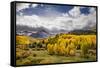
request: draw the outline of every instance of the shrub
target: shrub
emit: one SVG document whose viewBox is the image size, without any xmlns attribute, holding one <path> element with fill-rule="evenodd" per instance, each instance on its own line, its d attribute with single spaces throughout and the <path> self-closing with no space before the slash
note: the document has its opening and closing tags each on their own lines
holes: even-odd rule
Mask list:
<svg viewBox="0 0 100 68">
<path fill-rule="evenodd" d="M 23 62 L 22 63 L 22 64 L 27 65 L 32 65 L 33 64 L 30 60 L 26 59 L 25 58 Z"/>
<path fill-rule="evenodd" d="M 83 43 L 82 47 L 81 45 L 82 55 L 83 57 L 87 57 L 88 51 L 88 45 L 85 43 Z"/>
</svg>

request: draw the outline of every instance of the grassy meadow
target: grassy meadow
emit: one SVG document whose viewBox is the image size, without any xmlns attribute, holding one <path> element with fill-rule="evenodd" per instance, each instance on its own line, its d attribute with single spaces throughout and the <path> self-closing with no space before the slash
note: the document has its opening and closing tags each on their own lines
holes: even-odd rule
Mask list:
<svg viewBox="0 0 100 68">
<path fill-rule="evenodd" d="M 96 61 L 96 35 L 76 35 L 68 34 L 64 34 L 60 33 L 62 34 L 58 34 L 54 36 L 52 36 L 45 38 L 35 38 L 28 36 L 20 35 L 16 35 L 16 65 L 25 65 L 40 64 L 44 64 L 57 63 L 61 63 L 76 62 L 91 61 Z"/>
</svg>

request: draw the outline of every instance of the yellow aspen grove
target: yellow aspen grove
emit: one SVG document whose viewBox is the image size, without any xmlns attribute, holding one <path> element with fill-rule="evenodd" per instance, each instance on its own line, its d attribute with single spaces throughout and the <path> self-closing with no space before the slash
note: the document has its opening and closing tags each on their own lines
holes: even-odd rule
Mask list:
<svg viewBox="0 0 100 68">
<path fill-rule="evenodd" d="M 27 36 L 16 36 L 16 44 L 19 44 L 17 45 L 22 44 L 30 44 L 30 41 Z"/>
<path fill-rule="evenodd" d="M 82 55 L 84 55 L 85 56 L 87 51 L 88 54 L 88 50 L 93 49 L 97 48 L 96 47 L 96 36 L 94 35 L 73 35 L 63 34 L 59 34 L 61 35 L 56 35 L 56 37 L 54 37 L 50 40 L 47 42 L 51 41 L 49 42 L 54 42 L 52 44 L 48 44 L 47 47 L 47 51 L 48 49 L 49 54 L 61 55 L 68 56 L 75 56 L 76 52 L 76 50 L 82 50 Z"/>
<path fill-rule="evenodd" d="M 49 54 L 53 54 L 53 45 L 52 44 L 48 44 L 47 47 L 47 51 L 48 49 Z"/>
</svg>

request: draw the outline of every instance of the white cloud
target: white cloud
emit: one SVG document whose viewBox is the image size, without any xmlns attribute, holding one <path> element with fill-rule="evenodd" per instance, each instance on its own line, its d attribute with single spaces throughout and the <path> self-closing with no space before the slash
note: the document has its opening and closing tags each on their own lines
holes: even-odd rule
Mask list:
<svg viewBox="0 0 100 68">
<path fill-rule="evenodd" d="M 90 10 L 90 13 L 94 13 L 95 12 L 95 8 L 91 7 L 93 8 L 90 8 L 89 12 Z"/>
<path fill-rule="evenodd" d="M 32 8 L 34 8 L 38 6 L 38 4 L 34 4 L 24 3 L 18 3 L 16 4 L 17 10 L 18 11 L 19 11 L 26 8 L 29 8 L 29 5 L 32 5 Z"/>
<path fill-rule="evenodd" d="M 22 25 L 30 26 L 31 27 L 37 27 L 38 26 L 40 21 L 39 22 L 39 17 L 35 15 L 29 16 L 21 16 L 17 15 L 17 19 L 15 20 L 17 20 L 17 24 Z"/>
<path fill-rule="evenodd" d="M 43 3 L 42 5 L 41 3 L 41 7 L 44 7 Z"/>
<path fill-rule="evenodd" d="M 16 10 L 19 11 L 26 8 L 29 8 L 29 5 L 31 4 L 27 3 L 17 3 L 16 6 Z"/>
<path fill-rule="evenodd" d="M 93 10 L 93 8 L 90 9 L 91 13 L 90 11 L 90 14 L 87 15 L 83 14 L 80 13 L 79 7 L 74 7 L 73 9 L 69 11 L 70 15 L 67 13 L 61 15 L 63 16 L 59 16 L 59 15 L 51 19 L 50 18 L 49 16 L 44 17 L 36 16 L 38 15 L 27 16 L 23 15 L 25 16 L 18 16 L 17 14 L 17 24 L 20 25 L 26 25 L 32 27 L 44 27 L 50 30 L 54 30 L 55 29 L 60 30 L 64 29 L 63 30 L 71 31 L 69 30 L 80 29 L 81 29 L 85 27 L 94 27 L 92 26 L 96 25 L 96 10 Z M 70 16 L 71 15 L 73 16 Z"/>
<path fill-rule="evenodd" d="M 81 13 L 80 11 L 80 7 L 76 6 L 78 7 L 75 7 L 69 11 L 69 14 L 74 17 L 78 17 Z"/>
<path fill-rule="evenodd" d="M 32 4 L 32 8 L 34 8 L 38 6 L 38 4 Z"/>
</svg>

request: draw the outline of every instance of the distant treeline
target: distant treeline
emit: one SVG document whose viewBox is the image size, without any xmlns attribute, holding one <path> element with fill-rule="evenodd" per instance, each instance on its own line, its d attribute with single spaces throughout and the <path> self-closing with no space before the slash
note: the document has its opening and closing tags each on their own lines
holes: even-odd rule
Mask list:
<svg viewBox="0 0 100 68">
<path fill-rule="evenodd" d="M 74 30 L 70 32 L 69 33 L 69 34 L 82 35 L 92 35 L 97 34 L 96 30 Z"/>
</svg>

